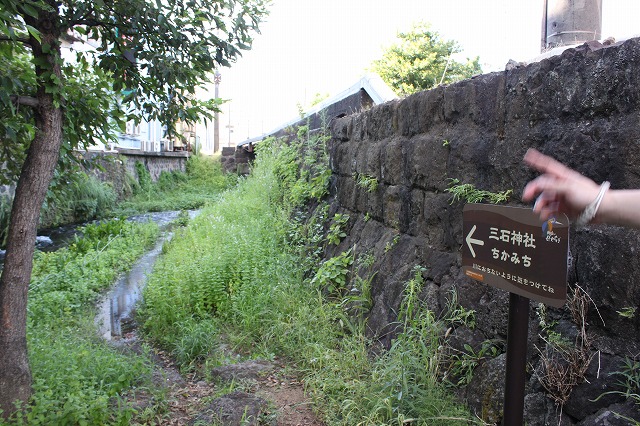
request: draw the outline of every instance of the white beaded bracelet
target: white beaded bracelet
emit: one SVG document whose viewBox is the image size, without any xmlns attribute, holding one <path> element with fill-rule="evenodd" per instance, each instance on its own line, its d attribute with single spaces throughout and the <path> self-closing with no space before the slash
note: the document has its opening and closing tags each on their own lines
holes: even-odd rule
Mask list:
<svg viewBox="0 0 640 426">
<path fill-rule="evenodd" d="M 600 190 L 596 198 L 593 202 L 586 206 L 582 213 L 580 214 L 575 222 L 577 226 L 583 226 L 589 223 L 596 215 L 598 209 L 606 192 L 610 186 L 610 182 L 605 181 L 600 185 Z"/>
</svg>

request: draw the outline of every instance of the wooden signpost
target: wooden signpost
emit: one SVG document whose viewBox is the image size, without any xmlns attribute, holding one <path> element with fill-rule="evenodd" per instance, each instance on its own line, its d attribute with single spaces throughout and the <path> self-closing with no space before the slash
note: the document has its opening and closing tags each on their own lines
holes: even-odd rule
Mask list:
<svg viewBox="0 0 640 426">
<path fill-rule="evenodd" d="M 523 424 L 524 397 L 528 332 L 529 298 L 556 307 L 560 307 L 565 303 L 567 292 L 567 260 L 569 236 L 569 221 L 565 215 L 542 222 L 531 209 L 481 204 L 466 204 L 463 211 L 463 247 L 462 266 L 466 275 L 473 279 L 510 292 L 506 371 L 503 424 L 507 426 Z"/>
</svg>

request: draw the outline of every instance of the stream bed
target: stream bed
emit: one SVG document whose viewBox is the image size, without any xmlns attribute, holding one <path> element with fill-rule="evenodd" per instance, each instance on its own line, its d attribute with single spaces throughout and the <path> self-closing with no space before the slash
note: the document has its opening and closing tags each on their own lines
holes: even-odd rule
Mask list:
<svg viewBox="0 0 640 426">
<path fill-rule="evenodd" d="M 100 301 L 97 306 L 98 312 L 95 320 L 100 336 L 106 340 L 110 340 L 123 336 L 123 323 L 127 332 L 126 326 L 132 323 L 135 305 L 139 301 L 142 291 L 147 280 L 147 275 L 151 272 L 156 261 L 168 236 L 163 235 L 152 249 L 141 257 L 132 269 L 118 279 L 110 291 Z"/>
<path fill-rule="evenodd" d="M 102 297 L 97 304 L 98 312 L 95 322 L 99 329 L 99 333 L 104 339 L 109 340 L 121 337 L 123 333 L 123 324 L 125 324 L 125 334 L 127 324 L 131 323 L 136 304 L 139 300 L 148 275 L 152 270 L 156 260 L 161 252 L 164 242 L 171 238 L 171 225 L 178 217 L 181 211 L 168 211 L 142 214 L 126 218 L 133 222 L 143 222 L 152 221 L 160 227 L 161 235 L 153 248 L 142 256 L 131 269 L 117 280 L 109 292 Z M 36 249 L 41 251 L 52 252 L 71 244 L 77 236 L 81 236 L 81 229 L 85 224 L 68 225 L 41 231 L 36 238 Z M 188 211 L 190 219 L 194 218 L 200 213 L 197 209 Z M 0 249 L 0 270 L 2 269 L 5 251 Z"/>
<path fill-rule="evenodd" d="M 120 277 L 105 296 L 97 304 L 98 311 L 95 322 L 99 330 L 100 336 L 106 340 L 112 340 L 120 338 L 127 332 L 129 328 L 133 328 L 133 320 L 136 304 L 140 299 L 142 291 L 147 281 L 147 275 L 151 272 L 156 261 L 161 252 L 164 242 L 170 239 L 173 235 L 170 229 L 170 225 L 179 215 L 179 211 L 151 213 L 127 218 L 132 221 L 141 222 L 151 220 L 158 225 L 162 233 L 154 247 L 140 258 L 129 271 Z M 198 215 L 199 211 L 189 211 L 190 220 Z"/>
<path fill-rule="evenodd" d="M 156 261 L 161 252 L 164 242 L 171 238 L 171 225 L 178 217 L 181 211 L 168 211 L 142 214 L 126 218 L 133 222 L 141 222 L 152 221 L 157 224 L 162 234 L 152 249 L 144 254 L 134 265 L 131 270 L 121 276 L 112 287 L 99 301 L 97 305 L 98 312 L 95 320 L 100 336 L 107 340 L 121 337 L 123 333 L 123 323 L 125 327 L 124 333 L 126 333 L 126 326 L 132 322 L 136 304 L 139 300 L 147 279 L 147 275 L 151 272 Z M 81 229 L 85 224 L 69 225 L 40 231 L 36 239 L 36 250 L 51 252 L 67 246 L 73 242 L 77 236 L 81 236 Z M 0 250 L 0 271 L 4 258 L 5 250 Z M 189 211 L 189 216 L 191 220 L 198 215 L 199 211 Z"/>
</svg>

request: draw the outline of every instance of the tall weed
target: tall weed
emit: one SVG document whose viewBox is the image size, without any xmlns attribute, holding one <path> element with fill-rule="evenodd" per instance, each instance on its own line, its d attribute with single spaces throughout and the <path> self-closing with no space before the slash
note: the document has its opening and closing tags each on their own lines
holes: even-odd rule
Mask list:
<svg viewBox="0 0 640 426">
<path fill-rule="evenodd" d="M 198 155 L 192 155 L 187 162 L 185 174 L 177 171 L 169 172 L 162 172 L 156 182 L 152 181 L 149 172 L 141 162 L 136 163 L 137 179 L 135 186 L 135 196 L 119 204 L 112 214 L 116 216 L 130 215 L 147 212 L 175 210 L 192 210 L 201 208 L 208 203 L 216 202 L 220 193 L 236 184 L 238 176 L 231 174 L 224 174 L 218 157 L 209 157 Z"/>
<path fill-rule="evenodd" d="M 319 200 L 328 193 L 328 187 L 331 171 L 328 166 L 328 153 L 325 145 L 329 138 L 325 132 L 318 132 L 310 134 L 307 126 L 303 126 L 298 129 L 297 138 L 287 143 L 274 138 L 269 138 L 257 146 L 257 156 L 262 157 L 264 153 L 269 153 L 269 159 L 273 174 L 277 177 L 280 189 L 280 207 L 291 208 L 300 208 L 312 199 Z"/>
<path fill-rule="evenodd" d="M 40 223 L 44 227 L 55 227 L 63 224 L 85 222 L 90 220 L 107 216 L 112 208 L 116 200 L 116 193 L 110 183 L 102 182 L 93 176 L 89 176 L 84 172 L 76 169 L 59 174 L 57 172 L 42 209 Z"/>
<path fill-rule="evenodd" d="M 165 255 L 159 260 L 146 288 L 144 298 L 145 302 L 141 311 L 145 329 L 162 344 L 170 348 L 175 346 L 185 321 L 218 317 L 230 317 L 236 309 L 234 305 L 245 303 L 247 288 L 274 278 L 270 266 L 282 259 L 282 236 L 277 232 L 284 219 L 264 200 L 274 196 L 275 187 L 267 176 L 256 177 L 251 181 L 242 181 L 234 191 L 223 194 L 217 203 L 204 209 L 201 214 L 190 223 L 189 227 L 180 230 L 165 248 Z"/>
<path fill-rule="evenodd" d="M 318 257 L 324 243 L 323 230 L 327 228 L 327 206 L 319 203 L 315 214 L 309 214 L 303 206 L 311 200 L 316 202 L 325 194 L 330 175 L 321 135 L 310 144 L 311 138 L 304 128 L 296 141 L 286 144 L 274 139 L 259 144 L 257 158 L 250 176 L 222 195 L 217 203 L 208 207 L 165 247 L 165 254 L 154 271 L 145 290 L 143 310 L 144 330 L 154 340 L 173 352 L 185 368 L 213 364 L 221 358 L 214 343 L 224 329 L 224 336 L 238 351 L 264 357 L 283 356 L 300 371 L 318 410 L 330 425 L 391 424 L 442 425 L 474 423 L 473 417 L 456 403 L 437 380 L 443 323 L 423 306 L 417 297 L 423 283 L 420 269 L 405 287 L 405 300 L 398 321 L 400 332 L 389 351 L 376 358 L 371 357 L 370 342 L 365 335 L 363 323 L 354 324 L 348 306 L 368 307 L 370 277 L 353 276 L 357 261 L 347 254 L 342 258 L 351 260 L 344 267 L 327 262 L 319 269 Z M 349 298 L 352 290 L 356 292 L 357 302 Z"/>
<path fill-rule="evenodd" d="M 435 425 L 470 424 L 474 421 L 468 412 L 453 400 L 453 398 L 437 380 L 440 361 L 440 339 L 443 323 L 417 299 L 423 284 L 421 269 L 417 268 L 412 279 L 405 284 L 404 296 L 399 313 L 400 332 L 393 342 L 390 349 L 374 359 L 367 357 L 366 340 L 342 339 L 338 350 L 327 352 L 331 361 L 320 369 L 313 369 L 306 380 L 310 388 L 316 390 L 319 404 L 326 407 L 325 415 L 329 424 L 352 425 L 394 425 L 408 423 L 418 425 Z M 360 361 L 355 366 L 353 359 Z"/>
</svg>

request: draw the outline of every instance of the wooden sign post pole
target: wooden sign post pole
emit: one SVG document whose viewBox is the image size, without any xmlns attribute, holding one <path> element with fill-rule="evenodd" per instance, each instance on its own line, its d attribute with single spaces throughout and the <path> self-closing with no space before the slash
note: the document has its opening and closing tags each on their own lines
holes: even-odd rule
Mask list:
<svg viewBox="0 0 640 426">
<path fill-rule="evenodd" d="M 529 299 L 514 293 L 510 293 L 506 362 L 506 369 L 503 426 L 518 426 L 523 424 L 526 371 L 527 347 L 529 318 Z"/>
</svg>

